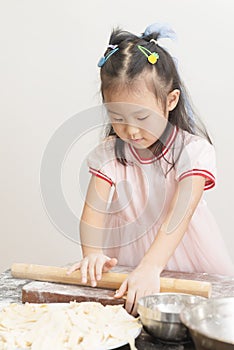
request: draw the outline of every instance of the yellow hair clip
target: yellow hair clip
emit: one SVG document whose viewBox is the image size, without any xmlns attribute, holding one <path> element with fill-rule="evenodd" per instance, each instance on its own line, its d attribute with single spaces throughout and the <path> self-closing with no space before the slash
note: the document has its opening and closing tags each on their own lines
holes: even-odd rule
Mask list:
<svg viewBox="0 0 234 350">
<path fill-rule="evenodd" d="M 140 45 L 137 46 L 140 51 L 147 57 L 149 63 L 154 64 L 156 63 L 159 58 L 159 54 L 156 52 L 152 52 L 146 48 Z"/>
</svg>

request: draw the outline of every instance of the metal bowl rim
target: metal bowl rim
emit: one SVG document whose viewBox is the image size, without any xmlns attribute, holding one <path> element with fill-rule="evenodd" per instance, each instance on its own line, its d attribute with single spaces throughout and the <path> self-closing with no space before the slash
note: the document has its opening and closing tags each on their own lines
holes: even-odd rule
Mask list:
<svg viewBox="0 0 234 350">
<path fill-rule="evenodd" d="M 138 300 L 138 304 L 141 300 L 148 298 L 148 297 L 161 296 L 174 296 L 172 295 L 177 296 L 185 296 L 192 297 L 200 299 L 209 300 L 213 300 L 216 298 L 210 299 L 205 298 L 207 297 L 203 297 L 199 295 L 195 295 L 187 293 L 165 292 L 158 292 L 158 293 L 147 295 L 142 297 Z"/>
<path fill-rule="evenodd" d="M 137 310 L 140 316 L 148 320 L 152 320 L 157 322 L 166 323 L 180 324 L 181 323 L 180 314 L 184 307 L 186 308 L 186 305 L 182 306 L 182 310 L 178 312 L 170 312 L 162 311 L 158 310 L 158 311 L 154 310 L 151 308 L 144 305 L 144 301 L 148 299 L 149 298 L 156 297 L 173 296 L 177 297 L 178 296 L 185 296 L 191 298 L 198 299 L 203 301 L 207 298 L 200 296 L 198 296 L 186 293 L 161 292 L 163 293 L 157 293 L 149 295 L 142 297 L 138 300 L 138 305 Z M 142 312 L 155 314 L 157 313 L 161 315 L 160 319 L 154 316 L 150 317 L 142 316 Z M 168 319 L 171 318 L 173 319 Z"/>
<path fill-rule="evenodd" d="M 142 301 L 148 299 L 146 298 L 161 296 L 185 296 L 196 298 L 202 300 L 207 300 L 207 298 L 201 296 L 189 294 L 187 293 L 181 293 L 165 292 L 161 292 L 163 293 L 158 293 L 152 294 L 142 297 L 138 300 L 138 305 L 140 305 L 145 308 L 151 310 L 150 308 L 142 304 Z M 161 313 L 167 314 L 171 314 L 171 312 L 164 312 L 164 311 Z M 196 305 L 195 303 L 194 307 Z M 179 311 L 178 315 L 180 313 Z M 176 312 L 175 314 L 177 314 Z"/>
</svg>

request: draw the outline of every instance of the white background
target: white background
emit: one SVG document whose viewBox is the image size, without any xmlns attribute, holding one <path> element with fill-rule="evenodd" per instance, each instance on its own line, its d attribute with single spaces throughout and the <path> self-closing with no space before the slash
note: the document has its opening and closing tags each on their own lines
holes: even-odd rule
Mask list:
<svg viewBox="0 0 234 350">
<path fill-rule="evenodd" d="M 80 247 L 60 233 L 51 222 L 45 211 L 41 198 L 39 177 L 41 161 L 45 148 L 56 129 L 73 115 L 100 103 L 99 88 L 99 71 L 96 63 L 105 50 L 111 29 L 118 26 L 138 34 L 142 33 L 146 26 L 157 21 L 170 23 L 177 33 L 178 41 L 175 48 L 184 80 L 199 114 L 208 127 L 216 148 L 218 171 L 218 180 L 217 187 L 206 194 L 207 201 L 217 220 L 230 252 L 234 258 L 233 202 L 234 188 L 232 181 L 234 175 L 233 156 L 232 152 L 234 144 L 233 129 L 234 35 L 234 2 L 230 0 L 150 0 L 146 2 L 121 0 L 115 1 L 101 0 L 97 1 L 25 0 L 0 0 L 0 87 L 1 91 L 0 108 L 1 123 L 0 132 L 0 157 L 1 161 L 0 182 L 0 230 L 1 234 L 0 249 L 0 270 L 8 268 L 14 262 L 60 265 L 77 260 L 80 256 Z M 70 203 L 79 217 L 83 199 L 76 187 L 74 186 L 83 152 L 92 144 L 96 134 L 92 132 L 75 146 L 68 157 L 64 175 L 64 191 L 70 199 Z"/>
</svg>

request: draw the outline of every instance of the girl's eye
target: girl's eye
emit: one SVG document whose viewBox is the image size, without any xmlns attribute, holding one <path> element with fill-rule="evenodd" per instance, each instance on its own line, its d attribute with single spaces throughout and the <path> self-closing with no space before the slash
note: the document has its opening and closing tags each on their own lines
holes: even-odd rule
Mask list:
<svg viewBox="0 0 234 350">
<path fill-rule="evenodd" d="M 112 119 L 115 123 L 119 123 L 123 121 L 123 119 L 121 118 L 112 118 Z"/>
<path fill-rule="evenodd" d="M 118 122 L 123 122 L 123 118 L 119 118 L 113 117 L 112 118 L 111 117 L 112 121 L 116 122 L 120 123 Z"/>
<path fill-rule="evenodd" d="M 137 119 L 141 121 L 142 121 L 148 118 L 149 116 L 148 115 L 144 117 L 138 117 Z"/>
</svg>

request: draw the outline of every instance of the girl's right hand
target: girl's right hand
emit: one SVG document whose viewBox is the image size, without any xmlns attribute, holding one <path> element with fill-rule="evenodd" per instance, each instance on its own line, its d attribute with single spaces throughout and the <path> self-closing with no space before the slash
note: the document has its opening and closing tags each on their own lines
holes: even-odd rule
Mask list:
<svg viewBox="0 0 234 350">
<path fill-rule="evenodd" d="M 117 259 L 115 258 L 111 258 L 101 253 L 90 253 L 84 258 L 79 262 L 70 267 L 67 272 L 68 275 L 75 271 L 79 269 L 81 273 L 82 283 L 86 284 L 87 282 L 88 275 L 89 275 L 91 286 L 94 287 L 97 285 L 97 281 L 101 280 L 102 276 L 102 272 L 106 272 L 112 268 L 117 264 Z"/>
</svg>

